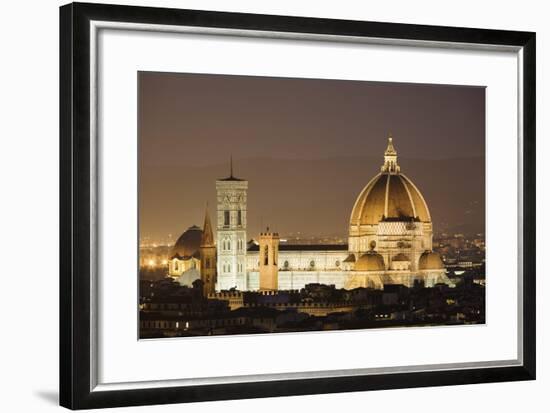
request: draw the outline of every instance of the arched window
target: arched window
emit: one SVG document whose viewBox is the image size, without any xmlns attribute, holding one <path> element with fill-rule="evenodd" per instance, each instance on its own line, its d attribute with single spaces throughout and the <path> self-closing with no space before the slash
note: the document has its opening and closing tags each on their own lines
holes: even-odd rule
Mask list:
<svg viewBox="0 0 550 413">
<path fill-rule="evenodd" d="M 267 244 L 264 248 L 264 265 L 268 265 L 268 247 Z"/>
<path fill-rule="evenodd" d="M 285 269 L 288 269 L 289 267 L 289 262 L 287 261 L 285 261 L 284 264 L 283 263 Z"/>
<path fill-rule="evenodd" d="M 316 261 L 312 260 L 310 262 L 310 267 L 313 268 L 315 267 L 315 262 Z"/>
</svg>

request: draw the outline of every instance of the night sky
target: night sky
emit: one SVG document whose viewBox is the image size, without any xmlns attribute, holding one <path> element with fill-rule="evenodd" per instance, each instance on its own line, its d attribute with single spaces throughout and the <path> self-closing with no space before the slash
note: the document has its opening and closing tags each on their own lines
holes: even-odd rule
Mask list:
<svg viewBox="0 0 550 413">
<path fill-rule="evenodd" d="M 388 133 L 392 133 L 402 171 L 410 177 L 426 198 L 434 223 L 435 231 L 484 232 L 485 89 L 481 87 L 424 85 L 351 81 L 140 72 L 138 78 L 139 97 L 140 187 L 140 236 L 160 240 L 171 234 L 175 238 L 192 224 L 202 225 L 205 203 L 209 202 L 212 219 L 215 212 L 215 179 L 228 175 L 229 156 L 233 155 L 235 175 L 249 180 L 249 239 L 268 224 L 283 235 L 298 231 L 314 235 L 328 234 L 345 235 L 351 209 L 357 195 L 381 166 Z"/>
</svg>

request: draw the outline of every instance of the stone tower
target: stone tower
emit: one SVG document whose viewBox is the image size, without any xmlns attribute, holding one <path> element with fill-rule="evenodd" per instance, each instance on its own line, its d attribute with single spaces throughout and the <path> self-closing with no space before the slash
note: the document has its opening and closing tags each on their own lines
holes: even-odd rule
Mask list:
<svg viewBox="0 0 550 413">
<path fill-rule="evenodd" d="M 200 271 L 201 279 L 203 282 L 203 292 L 204 296 L 215 292 L 215 289 L 217 280 L 216 249 L 210 218 L 207 210 L 206 209 L 203 229 L 199 251 L 200 251 Z"/>
<path fill-rule="evenodd" d="M 247 219 L 247 198 L 248 180 L 236 178 L 233 174 L 232 158 L 230 164 L 230 176 L 216 181 L 217 199 L 217 249 L 218 281 L 216 289 L 220 291 L 235 288 L 242 291 L 247 289 L 246 265 L 246 257 L 247 237 L 246 233 Z"/>
<path fill-rule="evenodd" d="M 269 227 L 265 233 L 260 233 L 259 244 L 259 272 L 260 284 L 259 289 L 262 291 L 271 291 L 278 290 L 278 261 L 279 239 L 278 233 L 269 232 Z"/>
</svg>

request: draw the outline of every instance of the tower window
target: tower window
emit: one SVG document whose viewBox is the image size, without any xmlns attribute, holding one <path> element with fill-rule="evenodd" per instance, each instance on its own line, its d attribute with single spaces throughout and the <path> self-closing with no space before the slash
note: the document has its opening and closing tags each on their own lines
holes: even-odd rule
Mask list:
<svg viewBox="0 0 550 413">
<path fill-rule="evenodd" d="M 229 210 L 225 210 L 224 213 L 224 226 L 229 226 L 230 224 L 230 212 Z"/>
<path fill-rule="evenodd" d="M 237 219 L 237 225 L 242 226 L 242 211 L 240 210 L 238 210 Z"/>
<path fill-rule="evenodd" d="M 268 265 L 268 246 L 265 246 L 264 251 L 264 265 Z"/>
</svg>

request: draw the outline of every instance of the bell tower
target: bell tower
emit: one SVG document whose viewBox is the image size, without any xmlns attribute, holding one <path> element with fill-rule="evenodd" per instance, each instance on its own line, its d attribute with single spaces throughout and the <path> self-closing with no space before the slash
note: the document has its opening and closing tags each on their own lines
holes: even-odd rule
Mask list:
<svg viewBox="0 0 550 413">
<path fill-rule="evenodd" d="M 208 209 L 206 209 L 204 223 L 199 252 L 200 252 L 200 271 L 201 279 L 203 282 L 203 295 L 206 296 L 209 294 L 214 293 L 217 279 L 216 249 L 210 218 L 208 213 Z"/>
<path fill-rule="evenodd" d="M 260 285 L 259 287 L 260 291 L 273 291 L 278 290 L 278 261 L 279 239 L 278 233 L 270 232 L 268 227 L 266 232 L 260 233 L 259 244 L 259 271 Z"/>
<path fill-rule="evenodd" d="M 247 289 L 246 265 L 246 255 L 247 237 L 246 233 L 247 223 L 247 197 L 248 181 L 233 176 L 233 162 L 230 158 L 230 173 L 228 177 L 216 180 L 217 202 L 217 284 L 216 291 L 225 290 L 235 288 L 242 291 Z"/>
</svg>

